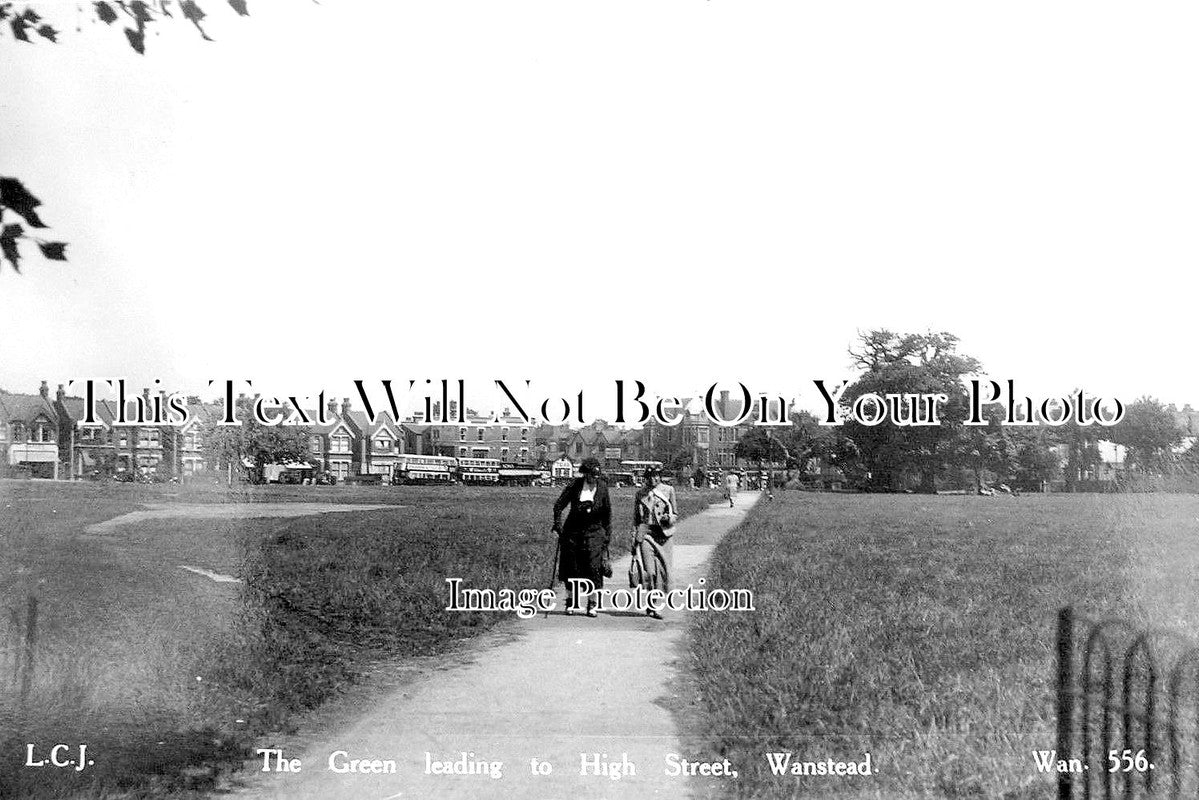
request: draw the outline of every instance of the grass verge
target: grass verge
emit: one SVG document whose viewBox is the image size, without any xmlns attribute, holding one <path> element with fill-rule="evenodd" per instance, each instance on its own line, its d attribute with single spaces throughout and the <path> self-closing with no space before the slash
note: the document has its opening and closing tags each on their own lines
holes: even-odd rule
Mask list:
<svg viewBox="0 0 1199 800">
<path fill-rule="evenodd" d="M 538 587 L 547 584 L 554 544 L 548 530 L 556 489 L 437 487 L 237 487 L 226 494 L 216 488 L 4 482 L 0 489 L 0 610 L 20 606 L 30 594 L 38 597 L 41 610 L 34 685 L 22 710 L 9 683 L 0 679 L 0 798 L 177 798 L 205 796 L 222 770 L 240 765 L 261 735 L 288 730 L 298 713 L 329 701 L 377 660 L 437 654 L 512 617 L 509 613 L 445 613 L 447 576 L 477 587 Z M 151 519 L 119 527 L 108 537 L 79 536 L 85 526 L 153 503 L 293 502 L 380 503 L 390 508 L 280 519 Z M 87 771 L 22 769 L 25 742 L 86 744 L 98 763 Z M 632 515 L 632 490 L 613 491 L 615 555 Z M 245 583 L 217 583 L 179 568 L 186 564 L 241 578 Z M 684 515 L 703 509 L 711 493 L 679 493 Z"/>
<path fill-rule="evenodd" d="M 1158 495 L 1060 495 L 1014 498 L 890 496 L 781 493 L 773 503 L 758 505 L 745 525 L 725 538 L 714 554 L 710 585 L 753 589 L 756 613 L 700 615 L 693 632 L 690 663 L 705 716 L 701 758 L 729 758 L 740 770 L 740 780 L 725 786 L 732 797 L 1048 797 L 1050 777 L 1036 772 L 1030 751 L 1053 748 L 1053 627 L 1057 608 L 1070 603 L 1094 618 L 1113 615 L 1191 635 L 1199 633 L 1199 497 Z M 868 778 L 791 777 L 771 775 L 764 753 L 791 751 L 801 760 L 859 760 L 868 751 L 879 774 Z"/>
</svg>

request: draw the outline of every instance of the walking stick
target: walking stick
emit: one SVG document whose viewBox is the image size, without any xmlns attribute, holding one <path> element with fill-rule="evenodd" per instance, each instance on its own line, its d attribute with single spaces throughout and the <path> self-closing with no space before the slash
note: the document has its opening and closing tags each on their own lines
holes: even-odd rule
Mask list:
<svg viewBox="0 0 1199 800">
<path fill-rule="evenodd" d="M 559 557 L 561 548 L 561 538 L 556 536 L 556 543 L 550 579 L 548 587 L 552 592 L 555 588 L 557 577 Z M 549 613 L 547 609 L 546 613 L 547 617 Z"/>
<path fill-rule="evenodd" d="M 561 546 L 561 541 L 560 537 L 557 537 L 555 551 L 553 559 L 552 569 L 548 588 L 552 590 L 555 586 L 557 580 L 558 564 Z"/>
</svg>

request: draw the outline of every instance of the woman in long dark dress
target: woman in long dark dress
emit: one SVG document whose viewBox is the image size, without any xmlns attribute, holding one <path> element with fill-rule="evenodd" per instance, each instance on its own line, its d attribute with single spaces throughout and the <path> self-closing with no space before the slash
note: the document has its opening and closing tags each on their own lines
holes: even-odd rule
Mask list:
<svg viewBox="0 0 1199 800">
<path fill-rule="evenodd" d="M 611 538 L 611 509 L 607 486 L 601 475 L 600 463 L 594 457 L 583 460 L 580 469 L 581 476 L 566 487 L 554 506 L 554 531 L 560 539 L 560 563 L 559 576 L 571 590 L 571 580 L 587 579 L 598 589 L 603 587 L 603 557 Z M 597 616 L 595 595 L 588 595 L 586 612 L 589 617 Z M 576 610 L 571 601 L 572 591 L 567 600 L 566 613 L 571 614 Z"/>
</svg>

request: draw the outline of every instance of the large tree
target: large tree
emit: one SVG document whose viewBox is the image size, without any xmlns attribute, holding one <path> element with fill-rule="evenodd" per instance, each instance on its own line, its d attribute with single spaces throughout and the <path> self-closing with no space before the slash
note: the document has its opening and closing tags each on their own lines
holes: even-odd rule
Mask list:
<svg viewBox="0 0 1199 800">
<path fill-rule="evenodd" d="M 1173 470 L 1176 461 L 1173 451 L 1183 440 L 1184 430 L 1178 425 L 1176 412 L 1153 397 L 1145 396 L 1128 405 L 1124 417 L 1119 424 L 1112 429 L 1112 441 L 1127 447 L 1126 466 L 1141 472 L 1162 474 Z"/>
<path fill-rule="evenodd" d="M 789 470 L 803 470 L 813 458 L 826 456 L 831 449 L 835 434 L 830 428 L 819 425 L 817 418 L 809 412 L 801 410 L 792 413 L 789 418 L 789 425 L 785 427 L 755 426 L 739 439 L 734 451 L 737 458 L 755 462 L 781 465 Z"/>
<path fill-rule="evenodd" d="M 202 434 L 206 452 L 211 453 L 219 468 L 235 466 L 237 470 L 252 469 L 260 474 L 266 465 L 305 461 L 309 454 L 308 446 L 310 431 L 309 427 L 285 425 L 267 426 L 256 420 L 252 412 L 255 399 L 243 396 L 236 401 L 237 416 L 242 425 L 221 425 L 216 418 L 207 424 Z"/>
<path fill-rule="evenodd" d="M 956 435 L 947 445 L 945 455 L 947 462 L 954 467 L 967 469 L 972 476 L 975 493 L 982 494 L 987 474 L 991 474 L 1002 480 L 1008 479 L 1015 470 L 1017 447 L 1009 428 L 1002 424 L 1005 412 L 997 406 L 985 406 L 982 415 L 987 425 L 958 425 Z"/>
<path fill-rule="evenodd" d="M 940 424 L 923 426 L 900 426 L 889 420 L 870 427 L 851 418 L 845 422 L 845 434 L 855 443 L 872 488 L 892 491 L 904 488 L 910 478 L 915 478 L 918 491 L 934 493 L 936 475 L 949 456 L 951 448 L 968 413 L 964 378 L 978 373 L 981 366 L 977 359 L 958 352 L 958 337 L 946 332 L 915 334 L 898 334 L 884 329 L 861 334 L 858 344 L 849 351 L 854 364 L 863 371 L 858 380 L 848 386 L 840 401 L 847 409 L 862 395 L 944 394 L 948 399 L 938 407 Z"/>
<path fill-rule="evenodd" d="M 1016 427 L 1008 434 L 1014 446 L 1014 455 L 1012 463 L 1012 478 L 1020 488 L 1040 490 L 1047 482 L 1057 479 L 1061 473 L 1060 455 L 1052 448 L 1053 443 L 1045 431 L 1039 428 Z"/>
</svg>

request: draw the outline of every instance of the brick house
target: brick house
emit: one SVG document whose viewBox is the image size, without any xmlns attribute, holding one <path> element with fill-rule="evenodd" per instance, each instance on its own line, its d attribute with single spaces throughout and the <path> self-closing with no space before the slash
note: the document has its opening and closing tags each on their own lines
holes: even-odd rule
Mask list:
<svg viewBox="0 0 1199 800">
<path fill-rule="evenodd" d="M 0 391 L 0 473 L 7 475 L 26 475 L 39 478 L 57 479 L 69 475 L 69 460 L 63 450 L 63 433 L 69 434 L 70 421 L 64 420 L 49 395 L 48 383 L 42 382 L 39 394 L 33 395 Z"/>
<path fill-rule="evenodd" d="M 370 420 L 365 412 L 349 410 L 347 401 L 343 406 L 343 413 L 352 423 L 357 434 L 354 443 L 354 450 L 358 457 L 355 474 L 381 474 L 385 483 L 390 483 L 401 455 L 405 452 L 405 436 L 400 424 L 393 419 L 390 412 L 384 411 L 379 414 L 374 421 Z"/>
<path fill-rule="evenodd" d="M 718 425 L 703 411 L 702 398 L 687 398 L 682 401 L 681 423 L 673 426 L 662 425 L 650 419 L 644 427 L 643 451 L 650 457 L 660 458 L 681 449 L 689 452 L 691 467 L 726 469 L 745 466 L 735 453 L 737 443 L 753 426 L 751 422 L 729 427 Z M 722 419 L 734 419 L 741 413 L 740 400 L 731 400 L 727 391 L 722 391 L 715 407 Z"/>
<path fill-rule="evenodd" d="M 349 400 L 344 400 L 340 409 L 334 399 L 328 402 L 325 425 L 314 421 L 318 419 L 316 411 L 308 413 L 314 422 L 309 431 L 309 462 L 317 464 L 321 471 L 330 473 L 340 481 L 354 474 L 358 474 L 355 464 L 355 451 L 361 447 L 357 443 L 362 437 L 362 432 L 350 415 Z"/>
<path fill-rule="evenodd" d="M 576 463 L 587 457 L 598 459 L 607 470 L 619 469 L 620 462 L 627 460 L 640 460 L 642 453 L 643 431 L 616 427 L 603 420 L 597 420 L 580 429 L 572 431 L 566 441 L 565 455 Z"/>
<path fill-rule="evenodd" d="M 508 409 L 493 422 L 490 416 L 481 415 L 468 409 L 465 415 L 466 425 L 429 425 L 427 431 L 430 452 L 435 454 L 464 458 L 485 458 L 511 464 L 532 465 L 538 463 L 535 433 L 538 427 L 534 421 L 526 421 L 521 417 L 512 415 Z"/>
</svg>

